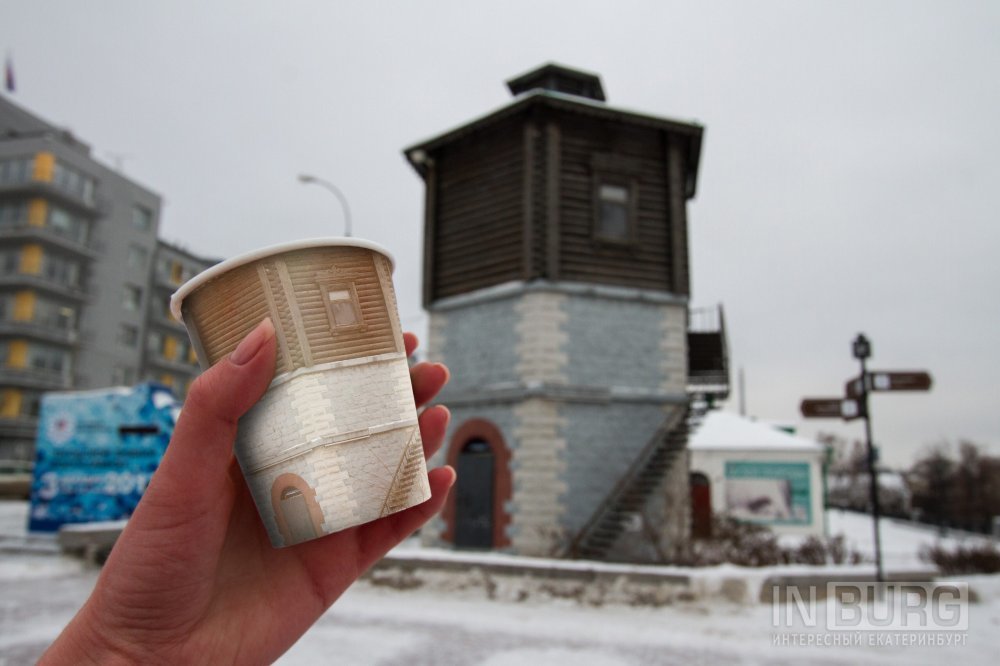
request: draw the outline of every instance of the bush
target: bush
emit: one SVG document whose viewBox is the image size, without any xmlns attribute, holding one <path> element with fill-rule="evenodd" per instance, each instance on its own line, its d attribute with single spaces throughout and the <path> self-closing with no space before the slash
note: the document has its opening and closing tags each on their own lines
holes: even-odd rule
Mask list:
<svg viewBox="0 0 1000 666">
<path fill-rule="evenodd" d="M 722 516 L 716 516 L 713 520 L 713 538 L 693 541 L 687 551 L 679 556 L 676 563 L 687 566 L 710 566 L 725 563 L 751 567 L 758 567 L 785 564 L 808 564 L 812 565 L 858 563 L 862 558 L 857 552 L 848 551 L 842 536 L 824 540 L 816 537 L 810 537 L 797 547 L 783 547 L 774 532 L 765 526 L 741 522 Z"/>
<path fill-rule="evenodd" d="M 1000 572 L 1000 550 L 994 544 L 986 543 L 982 543 L 968 546 L 959 545 L 951 551 L 940 545 L 924 548 L 920 555 L 922 560 L 933 563 L 945 575 L 978 574 L 991 574 Z"/>
</svg>

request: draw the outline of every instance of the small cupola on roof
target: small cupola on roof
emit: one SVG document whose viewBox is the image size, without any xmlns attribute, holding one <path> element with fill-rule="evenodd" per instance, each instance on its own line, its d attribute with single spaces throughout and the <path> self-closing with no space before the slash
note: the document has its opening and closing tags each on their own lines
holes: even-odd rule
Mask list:
<svg viewBox="0 0 1000 666">
<path fill-rule="evenodd" d="M 507 81 L 507 86 L 514 96 L 535 90 L 544 90 L 578 96 L 602 102 L 607 101 L 599 75 L 555 64 L 549 63 Z"/>
</svg>

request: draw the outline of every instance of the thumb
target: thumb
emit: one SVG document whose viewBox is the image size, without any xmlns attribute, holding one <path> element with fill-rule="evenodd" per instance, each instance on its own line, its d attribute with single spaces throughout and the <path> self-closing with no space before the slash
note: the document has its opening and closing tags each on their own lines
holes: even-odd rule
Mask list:
<svg viewBox="0 0 1000 666">
<path fill-rule="evenodd" d="M 258 401 L 267 388 L 274 374 L 276 349 L 274 325 L 268 317 L 246 336 L 229 356 L 219 361 L 195 380 L 190 389 L 167 451 L 144 496 L 146 503 L 170 507 L 171 520 L 180 521 L 186 517 L 204 515 L 219 502 L 220 492 L 228 478 L 238 419 Z"/>
</svg>

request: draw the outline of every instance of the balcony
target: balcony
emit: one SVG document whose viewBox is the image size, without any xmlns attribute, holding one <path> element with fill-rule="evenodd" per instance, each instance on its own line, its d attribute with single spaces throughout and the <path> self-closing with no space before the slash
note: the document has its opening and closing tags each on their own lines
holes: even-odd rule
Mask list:
<svg viewBox="0 0 1000 666">
<path fill-rule="evenodd" d="M 0 335 L 7 335 L 33 339 L 68 346 L 76 346 L 78 342 L 78 331 L 60 327 L 50 323 L 31 321 L 16 321 L 11 318 L 0 319 Z"/>
<path fill-rule="evenodd" d="M 17 439 L 34 440 L 36 437 L 38 422 L 38 418 L 34 416 L 19 415 L 15 417 L 0 417 L 0 438 L 9 439 Z"/>
<path fill-rule="evenodd" d="M 150 322 L 161 327 L 172 333 L 181 333 L 186 335 L 186 329 L 183 324 L 174 319 L 171 315 L 160 309 L 156 308 L 155 306 L 150 308 Z"/>
<path fill-rule="evenodd" d="M 177 290 L 186 280 L 183 279 L 179 280 L 161 270 L 156 270 L 154 273 L 154 284 L 156 287 L 171 293 Z"/>
<path fill-rule="evenodd" d="M 687 390 L 689 394 L 701 396 L 710 402 L 727 399 L 730 389 L 728 347 L 723 309 L 721 304 L 716 308 L 691 309 L 689 319 L 687 338 L 688 342 L 688 381 Z"/>
<path fill-rule="evenodd" d="M 99 257 L 97 252 L 86 244 L 50 226 L 37 227 L 29 225 L 27 220 L 18 220 L 13 223 L 9 223 L 0 228 L 0 241 L 9 240 L 24 242 L 36 241 L 89 260 L 93 260 Z"/>
<path fill-rule="evenodd" d="M 14 270 L 5 272 L 0 268 L 0 287 L 25 287 L 37 289 L 48 293 L 82 302 L 88 300 L 88 295 L 84 288 L 76 285 L 70 285 L 42 275 L 27 274 Z"/>
<path fill-rule="evenodd" d="M 0 183 L 0 197 L 7 195 L 39 196 L 73 209 L 92 217 L 99 216 L 102 212 L 102 208 L 95 199 L 89 200 L 60 188 L 51 182 L 34 180 L 29 178 L 18 182 L 12 182 Z"/>
<path fill-rule="evenodd" d="M 15 368 L 7 366 L 0 366 L 0 385 L 45 390 L 67 390 L 73 388 L 70 373 L 51 370 L 44 370 L 32 368 Z"/>
<path fill-rule="evenodd" d="M 201 371 L 200 367 L 196 364 L 189 364 L 188 362 L 180 360 L 171 360 L 159 354 L 148 353 L 146 357 L 146 366 L 153 367 L 188 378 L 192 378 L 198 375 Z"/>
</svg>

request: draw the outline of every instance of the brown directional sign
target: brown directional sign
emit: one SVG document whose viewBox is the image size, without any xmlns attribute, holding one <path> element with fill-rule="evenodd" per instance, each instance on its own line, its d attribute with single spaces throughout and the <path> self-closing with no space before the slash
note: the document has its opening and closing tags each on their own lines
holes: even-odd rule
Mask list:
<svg viewBox="0 0 1000 666">
<path fill-rule="evenodd" d="M 925 391 L 930 389 L 932 385 L 932 379 L 928 372 L 920 371 L 878 371 L 871 373 L 871 389 L 877 391 Z"/>
<path fill-rule="evenodd" d="M 852 398 L 860 397 L 862 392 L 862 382 L 860 377 L 855 377 L 850 379 L 849 379 L 845 385 L 845 395 Z"/>
<path fill-rule="evenodd" d="M 861 417 L 860 405 L 856 400 L 848 398 L 807 398 L 802 401 L 800 407 L 801 414 L 807 418 L 842 418 L 846 420 L 852 420 Z"/>
<path fill-rule="evenodd" d="M 870 391 L 925 391 L 930 389 L 932 385 L 931 375 L 924 371 L 870 371 L 868 375 L 868 386 Z M 859 376 L 848 381 L 845 386 L 846 394 L 850 397 L 858 397 L 861 393 L 861 381 Z"/>
</svg>

